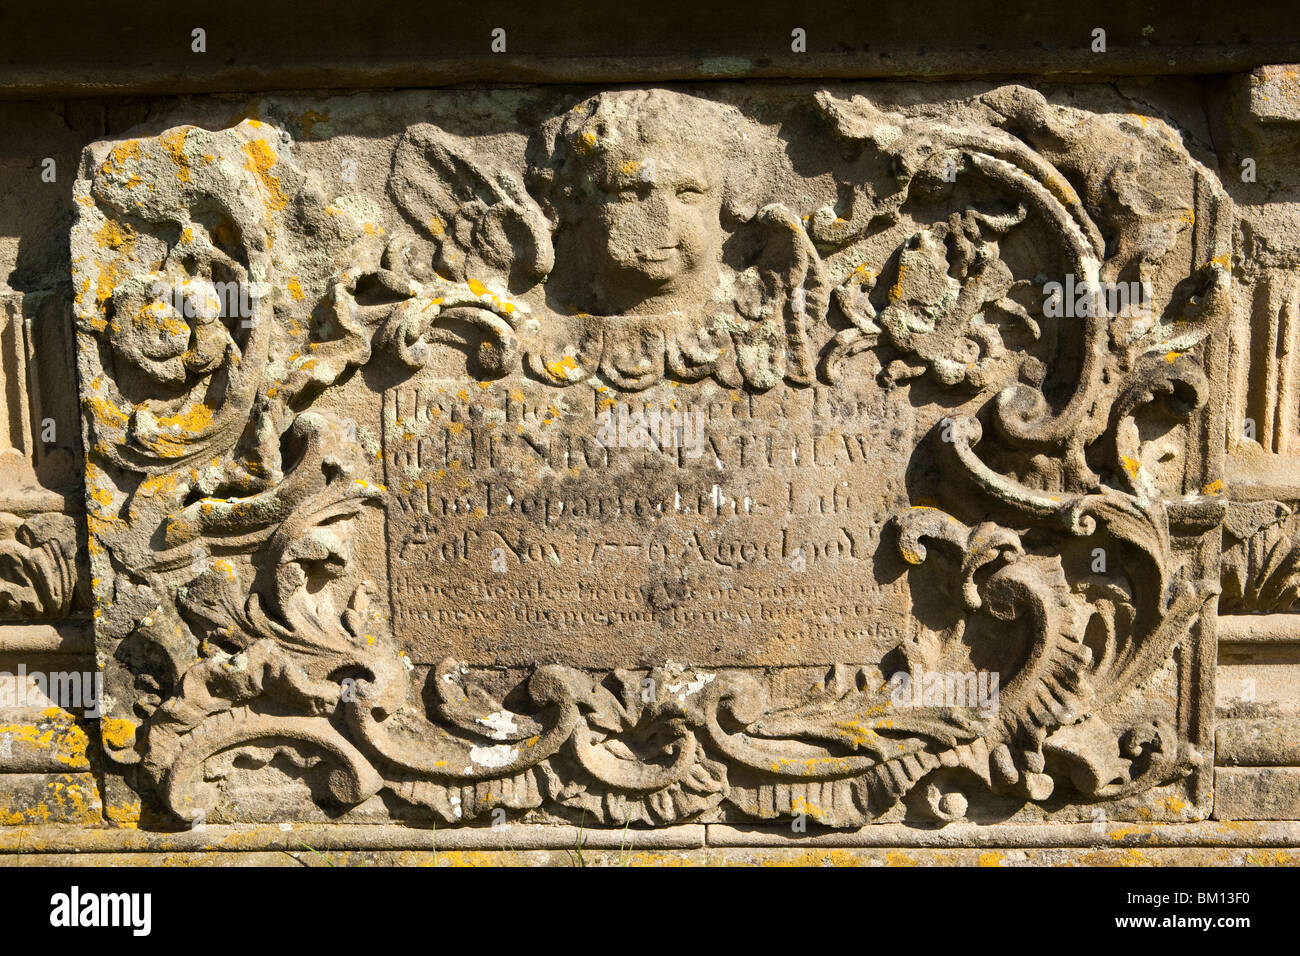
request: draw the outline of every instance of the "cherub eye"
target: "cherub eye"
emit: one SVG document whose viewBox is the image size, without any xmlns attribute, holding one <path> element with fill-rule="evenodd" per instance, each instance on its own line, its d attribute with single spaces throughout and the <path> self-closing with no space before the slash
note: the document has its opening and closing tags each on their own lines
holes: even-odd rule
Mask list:
<svg viewBox="0 0 1300 956">
<path fill-rule="evenodd" d="M 615 195 L 622 201 L 637 201 L 645 199 L 649 192 L 649 188 L 648 184 L 638 183 L 630 183 L 617 188 Z"/>
<path fill-rule="evenodd" d="M 702 188 L 696 185 L 682 185 L 677 188 L 677 196 L 679 201 L 685 204 L 694 204 L 698 203 L 703 199 L 705 192 Z"/>
</svg>

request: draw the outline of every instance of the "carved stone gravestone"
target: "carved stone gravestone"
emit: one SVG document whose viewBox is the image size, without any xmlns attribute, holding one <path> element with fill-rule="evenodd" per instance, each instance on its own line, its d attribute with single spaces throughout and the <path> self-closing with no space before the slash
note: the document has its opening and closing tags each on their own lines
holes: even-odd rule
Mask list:
<svg viewBox="0 0 1300 956">
<path fill-rule="evenodd" d="M 1016 84 L 689 87 L 412 93 L 266 101 L 259 115 L 89 146 L 77 182 L 72 254 L 97 652 L 104 673 L 108 803 L 138 799 L 161 819 L 224 821 L 437 819 L 439 824 L 569 820 L 608 825 L 805 819 L 840 828 L 889 821 L 1193 820 L 1211 812 L 1213 632 L 1204 607 L 1218 593 L 1225 423 L 1209 394 L 1225 380 L 1231 207 L 1214 174 L 1187 150 L 1182 133 L 1102 87 L 1051 98 Z"/>
</svg>

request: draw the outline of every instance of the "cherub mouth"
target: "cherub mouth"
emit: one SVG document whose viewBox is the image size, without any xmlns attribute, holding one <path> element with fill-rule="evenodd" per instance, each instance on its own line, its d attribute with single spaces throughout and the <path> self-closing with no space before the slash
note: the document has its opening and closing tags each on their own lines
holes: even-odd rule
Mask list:
<svg viewBox="0 0 1300 956">
<path fill-rule="evenodd" d="M 675 255 L 679 251 L 680 243 L 676 244 L 659 246 L 649 250 L 644 250 L 640 251 L 640 257 L 645 260 L 651 262 L 660 262 L 665 261 Z"/>
</svg>

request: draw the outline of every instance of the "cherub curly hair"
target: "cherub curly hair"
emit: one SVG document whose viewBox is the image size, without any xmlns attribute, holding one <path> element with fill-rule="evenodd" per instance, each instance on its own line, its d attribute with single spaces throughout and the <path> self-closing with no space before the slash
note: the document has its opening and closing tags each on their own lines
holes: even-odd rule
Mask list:
<svg viewBox="0 0 1300 956">
<path fill-rule="evenodd" d="M 612 180 L 621 159 L 644 148 L 669 146 L 670 154 L 715 157 L 721 173 L 723 219 L 742 221 L 753 216 L 756 207 L 747 194 L 753 187 L 757 173 L 744 130 L 747 121 L 737 108 L 699 97 L 661 89 L 633 89 L 596 94 L 548 121 L 531 141 L 528 149 L 529 189 L 553 225 L 583 216 L 583 202 Z"/>
</svg>

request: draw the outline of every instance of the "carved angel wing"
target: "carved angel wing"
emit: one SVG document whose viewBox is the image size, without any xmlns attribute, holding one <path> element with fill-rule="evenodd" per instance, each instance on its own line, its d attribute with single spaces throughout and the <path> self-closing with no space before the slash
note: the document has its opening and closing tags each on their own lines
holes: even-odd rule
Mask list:
<svg viewBox="0 0 1300 956">
<path fill-rule="evenodd" d="M 395 201 L 422 234 L 437 244 L 434 266 L 441 275 L 460 281 L 492 275 L 505 277 L 513 291 L 530 287 L 549 275 L 554 259 L 549 223 L 517 177 L 510 170 L 492 170 L 440 128 L 426 123 L 409 128 L 396 148 L 388 187 Z"/>
</svg>

